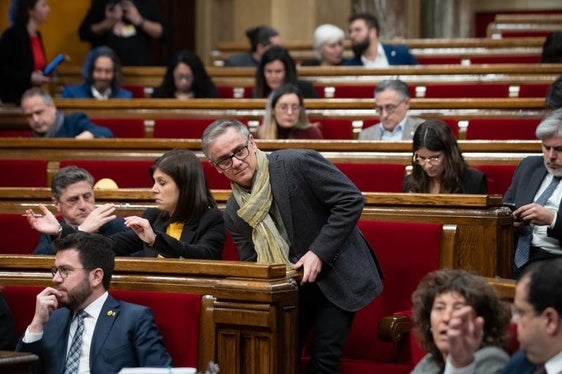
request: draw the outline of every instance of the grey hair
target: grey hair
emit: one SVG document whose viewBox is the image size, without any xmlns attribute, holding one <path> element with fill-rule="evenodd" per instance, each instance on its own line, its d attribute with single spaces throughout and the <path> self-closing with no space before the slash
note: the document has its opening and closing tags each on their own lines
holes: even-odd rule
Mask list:
<svg viewBox="0 0 562 374">
<path fill-rule="evenodd" d="M 72 184 L 80 182 L 85 181 L 92 187 L 94 183 L 94 178 L 89 172 L 82 168 L 72 165 L 60 169 L 54 176 L 52 180 L 51 187 L 51 191 L 55 199 L 59 200 L 61 196 L 65 189 Z"/>
<path fill-rule="evenodd" d="M 244 124 L 239 121 L 235 119 L 219 119 L 210 124 L 205 130 L 202 136 L 201 141 L 202 150 L 206 157 L 210 160 L 209 151 L 210 144 L 215 141 L 218 137 L 222 135 L 230 128 L 234 128 L 238 132 L 245 138 L 249 138 L 250 133 L 248 129 Z"/>
<path fill-rule="evenodd" d="M 322 47 L 325 43 L 330 42 L 336 42 L 344 39 L 345 35 L 344 31 L 338 27 L 334 25 L 330 24 L 323 24 L 316 28 L 313 34 L 313 49 L 314 47 L 316 57 L 321 61 L 321 53 Z"/>
<path fill-rule="evenodd" d="M 535 133 L 538 139 L 543 140 L 553 135 L 562 135 L 562 107 L 551 112 L 544 117 L 541 122 L 537 127 Z"/>
<path fill-rule="evenodd" d="M 45 105 L 50 106 L 54 104 L 53 100 L 49 93 L 39 87 L 31 87 L 24 92 L 21 98 L 21 101 L 25 101 L 23 100 L 32 97 L 39 96 Z"/>
<path fill-rule="evenodd" d="M 409 98 L 410 96 L 408 87 L 406 83 L 400 80 L 396 79 L 388 79 L 382 81 L 378 83 L 375 89 L 374 93 L 375 97 L 378 93 L 380 93 L 388 89 L 392 90 L 398 93 L 401 99 Z"/>
</svg>

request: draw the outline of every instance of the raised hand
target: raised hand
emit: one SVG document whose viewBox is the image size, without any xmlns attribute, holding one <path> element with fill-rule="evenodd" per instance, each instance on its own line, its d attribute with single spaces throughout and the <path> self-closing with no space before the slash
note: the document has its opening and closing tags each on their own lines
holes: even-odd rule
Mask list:
<svg viewBox="0 0 562 374">
<path fill-rule="evenodd" d="M 148 220 L 144 218 L 136 216 L 130 216 L 125 218 L 125 225 L 130 228 L 138 235 L 141 240 L 151 246 L 153 245 L 156 238 L 156 235 L 153 230 Z"/>
<path fill-rule="evenodd" d="M 449 358 L 454 367 L 458 368 L 467 366 L 474 361 L 474 354 L 479 348 L 482 342 L 483 336 L 484 318 L 476 316 L 474 309 L 470 306 L 465 306 L 452 312 L 447 331 L 447 335 L 449 342 Z"/>
<path fill-rule="evenodd" d="M 114 204 L 109 203 L 98 206 L 90 212 L 84 221 L 79 225 L 81 231 L 90 232 L 90 233 L 98 231 L 100 227 L 116 218 L 116 215 L 114 214 L 115 208 Z"/>
<path fill-rule="evenodd" d="M 47 287 L 37 295 L 36 300 L 36 307 L 34 316 L 32 321 L 29 327 L 29 331 L 33 333 L 38 333 L 43 331 L 43 327 L 45 323 L 49 320 L 51 313 L 59 307 L 59 302 L 58 300 L 61 295 L 59 291 L 51 287 Z"/>
<path fill-rule="evenodd" d="M 47 208 L 44 204 L 39 204 L 38 206 L 41 211 L 43 215 L 37 214 L 31 209 L 27 209 L 25 213 L 27 218 L 28 222 L 32 228 L 42 233 L 53 235 L 57 235 L 61 226 L 57 219 Z"/>
</svg>

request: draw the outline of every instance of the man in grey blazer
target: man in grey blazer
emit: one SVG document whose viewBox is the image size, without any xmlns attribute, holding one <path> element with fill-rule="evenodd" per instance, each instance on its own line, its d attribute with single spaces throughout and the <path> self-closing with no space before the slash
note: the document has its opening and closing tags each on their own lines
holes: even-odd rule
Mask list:
<svg viewBox="0 0 562 374">
<path fill-rule="evenodd" d="M 390 141 L 411 140 L 418 125 L 425 120 L 417 117 L 411 117 L 407 115 L 410 104 L 410 97 L 408 87 L 404 82 L 396 79 L 380 81 L 375 90 L 375 110 L 380 120 L 380 122 L 361 131 L 359 135 L 359 140 L 386 140 Z"/>
<path fill-rule="evenodd" d="M 235 120 L 225 119 L 213 122 L 205 131 L 202 138 L 202 150 L 218 171 L 230 179 L 233 192 L 227 203 L 224 215 L 226 228 L 230 231 L 239 251 L 241 260 L 265 263 L 284 263 L 288 270 L 302 270 L 299 293 L 299 356 L 307 333 L 313 328 L 311 351 L 311 372 L 339 373 L 339 359 L 356 311 L 370 303 L 382 290 L 381 276 L 374 253 L 356 226 L 364 205 L 362 194 L 345 175 L 316 151 L 308 150 L 280 150 L 267 155 L 258 149 L 254 139 L 243 124 Z"/>
</svg>

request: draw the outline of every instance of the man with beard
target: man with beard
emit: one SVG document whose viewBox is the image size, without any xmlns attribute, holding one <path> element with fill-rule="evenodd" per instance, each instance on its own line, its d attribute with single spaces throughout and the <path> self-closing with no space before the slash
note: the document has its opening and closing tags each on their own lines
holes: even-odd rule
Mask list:
<svg viewBox="0 0 562 374">
<path fill-rule="evenodd" d="M 162 337 L 156 326 L 151 310 L 146 307 L 115 300 L 108 292 L 110 282 L 114 268 L 114 253 L 109 240 L 101 235 L 78 232 L 56 242 L 56 250 L 55 265 L 52 269 L 54 287 L 48 287 L 38 294 L 34 316 L 16 350 L 34 353 L 39 356 L 38 373 L 116 373 L 125 367 L 169 367 L 172 359 L 164 346 Z"/>
<path fill-rule="evenodd" d="M 132 93 L 120 87 L 120 81 L 122 74 L 120 60 L 113 50 L 105 46 L 100 46 L 90 51 L 86 59 L 82 73 L 84 79 L 84 83 L 76 85 L 69 85 L 64 88 L 62 94 L 62 98 L 94 98 L 100 100 L 119 98 L 127 99 L 132 98 Z"/>
<path fill-rule="evenodd" d="M 512 204 L 516 207 L 513 211 L 514 225 L 518 233 L 518 237 L 514 260 L 514 276 L 518 276 L 526 265 L 533 262 L 562 257 L 561 241 L 562 237 L 562 216 L 558 218 L 562 197 L 562 186 L 559 182 L 562 177 L 562 108 L 551 112 L 541 121 L 536 130 L 536 137 L 542 141 L 543 157 L 537 156 L 530 156 L 523 159 L 516 170 L 511 184 L 504 196 L 504 202 Z"/>
<path fill-rule="evenodd" d="M 417 65 L 418 63 L 407 47 L 403 45 L 392 45 L 380 43 L 378 39 L 379 29 L 379 25 L 378 21 L 374 15 L 367 13 L 352 14 L 348 19 L 349 25 L 349 32 L 354 53 L 354 58 L 344 61 L 343 65 L 358 66 L 362 65 L 368 67 L 385 67 L 391 65 Z"/>
</svg>

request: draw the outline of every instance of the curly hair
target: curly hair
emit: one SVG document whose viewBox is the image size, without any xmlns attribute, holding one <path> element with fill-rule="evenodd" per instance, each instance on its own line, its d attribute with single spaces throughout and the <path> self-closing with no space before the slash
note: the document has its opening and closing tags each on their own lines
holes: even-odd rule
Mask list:
<svg viewBox="0 0 562 374">
<path fill-rule="evenodd" d="M 427 274 L 419 284 L 412 296 L 413 307 L 412 316 L 415 325 L 414 331 L 422 349 L 430 353 L 438 364 L 444 367 L 443 356 L 435 344 L 431 330 L 430 316 L 435 298 L 439 295 L 450 292 L 454 292 L 465 298 L 466 304 L 473 307 L 477 315 L 483 317 L 485 321 L 482 346 L 491 346 L 506 347 L 508 336 L 508 326 L 510 319 L 510 313 L 507 306 L 501 299 L 496 290 L 481 277 L 459 269 L 442 269 Z"/>
<path fill-rule="evenodd" d="M 440 120 L 427 120 L 417 127 L 413 137 L 413 150 L 414 156 L 420 148 L 425 148 L 430 151 L 437 152 L 441 151 L 445 154 L 442 161 L 444 164 L 444 170 L 441 179 L 441 193 L 461 193 L 463 185 L 463 176 L 465 171 L 468 166 L 462 155 L 454 136 L 446 123 Z M 420 193 L 425 193 L 429 192 L 430 184 L 430 178 L 424 170 L 422 166 L 412 161 L 413 168 L 411 182 L 411 192 Z"/>
</svg>

